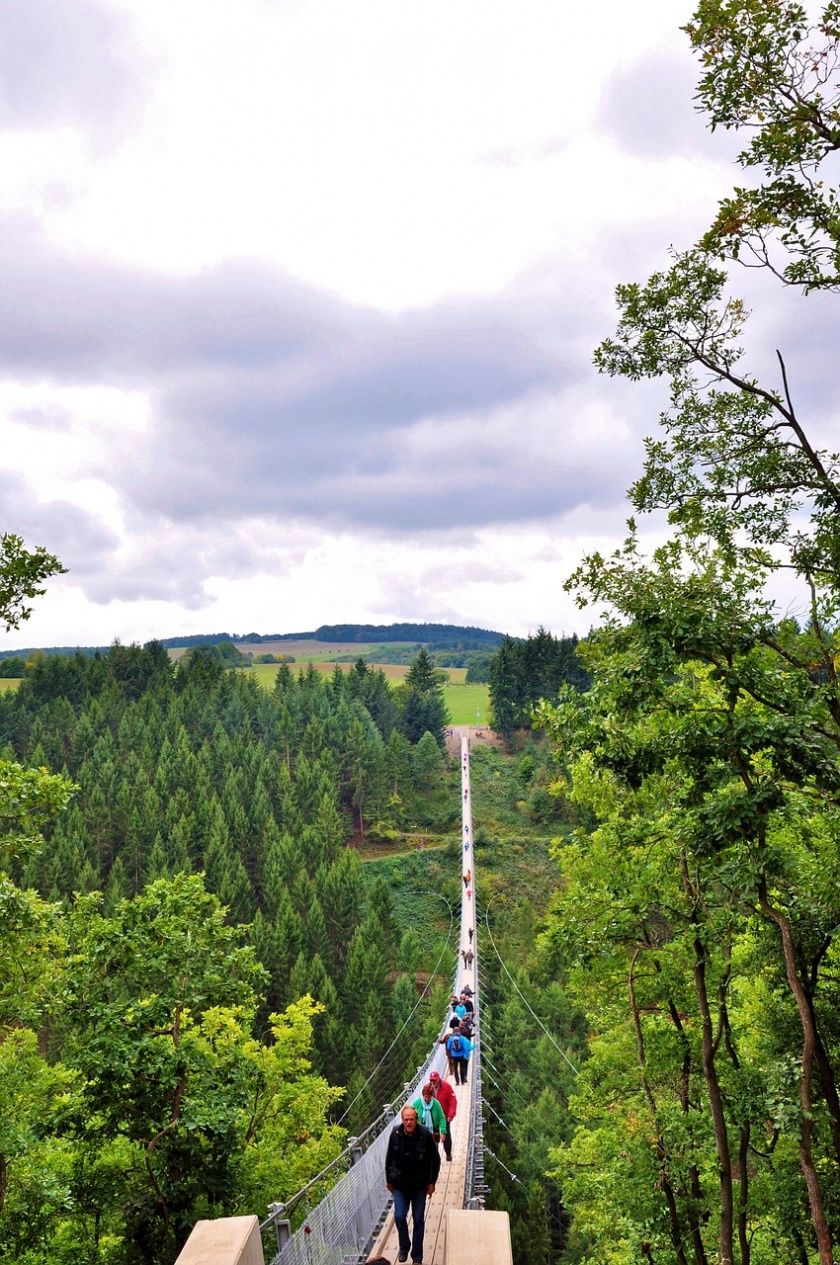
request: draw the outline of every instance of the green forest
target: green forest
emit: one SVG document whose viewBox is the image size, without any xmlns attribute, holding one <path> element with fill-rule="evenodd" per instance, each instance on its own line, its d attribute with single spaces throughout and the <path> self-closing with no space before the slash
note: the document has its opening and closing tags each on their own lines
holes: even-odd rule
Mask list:
<svg viewBox="0 0 840 1265">
<path fill-rule="evenodd" d="M 543 1119 L 554 1135 L 536 1167 L 555 1183 L 560 1206 L 550 1225 L 561 1259 L 594 1265 L 644 1262 L 832 1265 L 840 1232 L 840 1046 L 837 933 L 840 926 L 840 472 L 835 423 L 827 424 L 800 361 L 792 365 L 730 288 L 739 261 L 785 287 L 791 304 L 830 298 L 840 286 L 840 216 L 831 163 L 840 145 L 840 7 L 830 2 L 812 26 L 803 5 L 702 1 L 685 30 L 702 67 L 697 99 L 712 127 L 744 132 L 743 184 L 732 191 L 698 245 L 678 253 L 646 282 L 617 287 L 618 328 L 595 352 L 596 367 L 608 376 L 661 382 L 669 397 L 629 498 L 635 512 L 619 549 L 585 557 L 566 584 L 580 606 L 599 612 L 597 626 L 578 650 L 591 685 L 584 693 L 570 684 L 535 710 L 559 763 L 556 789 L 573 814 L 573 828 L 555 842 L 556 884 L 534 948 L 523 958 L 546 1017 L 565 998 L 551 1046 L 516 993 L 499 1013 L 530 1032 L 529 1053 L 517 1063 L 513 1041 L 499 1071 L 520 1076 L 520 1108 L 508 1103 L 508 1163 L 539 1150 Z M 554 1069 L 556 1093 L 527 1118 L 546 1069 L 574 1036 L 574 1013 L 586 1022 L 585 1059 Z M 659 547 L 646 549 L 641 529 L 651 518 L 669 528 Z M 528 1173 L 508 1184 L 508 1197 L 525 1211 Z"/>
<path fill-rule="evenodd" d="M 368 819 L 384 830 L 412 823 L 444 830 L 457 817 L 458 795 L 443 793 L 442 704 L 434 668 L 421 654 L 396 698 L 381 675 L 363 666 L 327 679 L 312 669 L 295 676 L 284 666 L 272 694 L 197 648 L 175 668 L 161 645 L 113 648 L 104 655 L 40 659 L 2 710 L 4 853 L 3 903 L 3 1116 L 0 1260 L 170 1261 L 198 1216 L 256 1209 L 292 1193 L 337 1152 L 349 1129 L 363 1125 L 400 1086 L 417 1050 L 428 1045 L 424 1016 L 436 1033 L 443 1000 L 433 991 L 378 1076 L 368 1079 L 416 999 L 417 937 L 395 922 L 389 885 L 369 878 L 348 839 L 363 840 Z M 424 962 L 447 921 L 439 914 L 421 946 Z"/>
</svg>

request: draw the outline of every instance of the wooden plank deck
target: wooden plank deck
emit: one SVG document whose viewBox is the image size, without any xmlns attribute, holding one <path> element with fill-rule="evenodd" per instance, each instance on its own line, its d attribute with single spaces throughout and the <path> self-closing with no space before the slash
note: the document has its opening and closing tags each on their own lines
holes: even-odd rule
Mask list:
<svg viewBox="0 0 840 1265">
<path fill-rule="evenodd" d="M 447 1265 L 447 1227 L 459 1223 L 450 1219 L 450 1213 L 457 1211 L 463 1212 L 472 1100 L 471 1066 L 466 1085 L 455 1085 L 452 1076 L 447 1074 L 445 1079 L 454 1089 L 458 1106 L 452 1125 L 453 1145 L 451 1163 L 447 1162 L 441 1145 L 441 1170 L 434 1195 L 427 1200 L 424 1242 L 424 1265 Z M 471 870 L 471 885 L 464 884 L 464 890 L 459 953 L 474 946 L 469 937 L 470 927 L 475 934 L 474 863 L 468 737 L 462 734 L 460 744 L 462 773 L 461 794 L 462 816 L 462 875 Z M 384 1256 L 392 1263 L 397 1261 L 399 1246 L 392 1208 L 371 1250 L 370 1256 Z M 461 990 L 466 984 L 475 991 L 474 969 L 462 967 L 459 974 Z M 471 1212 L 465 1215 L 475 1218 L 483 1214 Z M 509 1264 L 509 1245 L 506 1260 Z M 399 1124 L 399 1110 L 395 1124 Z"/>
<path fill-rule="evenodd" d="M 447 1162 L 441 1145 L 441 1170 L 434 1195 L 427 1200 L 424 1243 L 424 1265 L 446 1265 L 446 1241 L 448 1213 L 454 1209 L 463 1209 L 471 1104 L 471 1083 L 455 1086 L 451 1077 L 447 1075 L 447 1082 L 454 1088 L 458 1106 L 457 1114 L 452 1122 L 453 1144 L 453 1155 L 451 1163 Z M 399 1250 L 392 1208 L 371 1251 L 370 1256 L 383 1256 L 395 1263 Z"/>
</svg>

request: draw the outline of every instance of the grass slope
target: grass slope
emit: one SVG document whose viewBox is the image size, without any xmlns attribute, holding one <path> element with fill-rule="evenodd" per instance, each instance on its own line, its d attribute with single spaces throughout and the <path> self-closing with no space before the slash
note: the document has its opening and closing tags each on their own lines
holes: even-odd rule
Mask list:
<svg viewBox="0 0 840 1265">
<path fill-rule="evenodd" d="M 513 757 L 498 748 L 480 747 L 471 754 L 471 781 L 479 915 L 489 907 L 495 937 L 502 937 L 517 961 L 529 958 L 551 893 L 558 881 L 557 866 L 550 853 L 551 839 L 567 831 L 561 803 L 534 798 L 534 786 L 542 774 L 534 771 L 533 747 Z M 403 930 L 413 925 L 430 952 L 449 925 L 448 900 L 457 915 L 462 895 L 460 834 L 456 831 L 437 834 L 427 830 L 425 850 L 407 849 L 404 840 L 394 845 L 377 844 L 360 849 L 367 877 L 384 876 L 393 895 L 396 920 Z M 447 774 L 448 794 L 460 799 L 460 778 L 457 766 Z M 483 952 L 493 953 L 488 939 L 478 931 Z"/>
<path fill-rule="evenodd" d="M 489 687 L 485 684 L 467 683 L 463 681 L 452 680 L 455 673 L 460 673 L 463 679 L 466 674 L 465 669 L 450 669 L 450 682 L 444 688 L 444 698 L 452 725 L 487 725 L 489 721 Z"/>
<path fill-rule="evenodd" d="M 442 672 L 447 673 L 448 682 L 444 687 L 444 698 L 449 714 L 450 725 L 476 725 L 476 710 L 479 714 L 479 724 L 486 725 L 490 710 L 490 696 L 487 686 L 476 686 L 466 683 L 467 668 L 443 668 Z M 334 663 L 328 659 L 299 659 L 290 665 L 292 672 L 311 663 L 315 668 L 329 676 L 337 668 L 342 672 L 351 672 L 353 663 Z M 241 671 L 253 673 L 260 685 L 271 689 L 277 675 L 277 663 L 255 663 Z M 403 663 L 370 663 L 368 667 L 385 673 L 388 680 L 396 684 L 404 680 L 409 669 Z"/>
</svg>

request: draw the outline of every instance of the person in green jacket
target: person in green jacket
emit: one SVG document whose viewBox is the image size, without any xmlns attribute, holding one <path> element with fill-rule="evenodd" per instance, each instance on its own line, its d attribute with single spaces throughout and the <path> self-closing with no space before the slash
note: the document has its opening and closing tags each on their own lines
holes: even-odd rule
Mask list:
<svg viewBox="0 0 840 1265">
<path fill-rule="evenodd" d="M 428 1083 L 423 1086 L 420 1097 L 412 1104 L 417 1113 L 418 1121 L 432 1132 L 436 1143 L 439 1145 L 442 1137 L 448 1133 L 448 1126 L 445 1115 L 441 1106 L 434 1094 L 433 1086 Z"/>
</svg>

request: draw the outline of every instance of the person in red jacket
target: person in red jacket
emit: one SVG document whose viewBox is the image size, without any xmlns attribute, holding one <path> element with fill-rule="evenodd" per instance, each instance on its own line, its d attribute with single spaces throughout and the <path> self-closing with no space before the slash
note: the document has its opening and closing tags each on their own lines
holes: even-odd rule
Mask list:
<svg viewBox="0 0 840 1265">
<path fill-rule="evenodd" d="M 452 1132 L 451 1123 L 457 1111 L 457 1101 L 453 1089 L 443 1080 L 438 1072 L 431 1072 L 430 1081 L 435 1096 L 439 1101 L 448 1125 L 447 1132 L 443 1137 L 444 1150 L 447 1161 L 452 1162 Z"/>
</svg>

